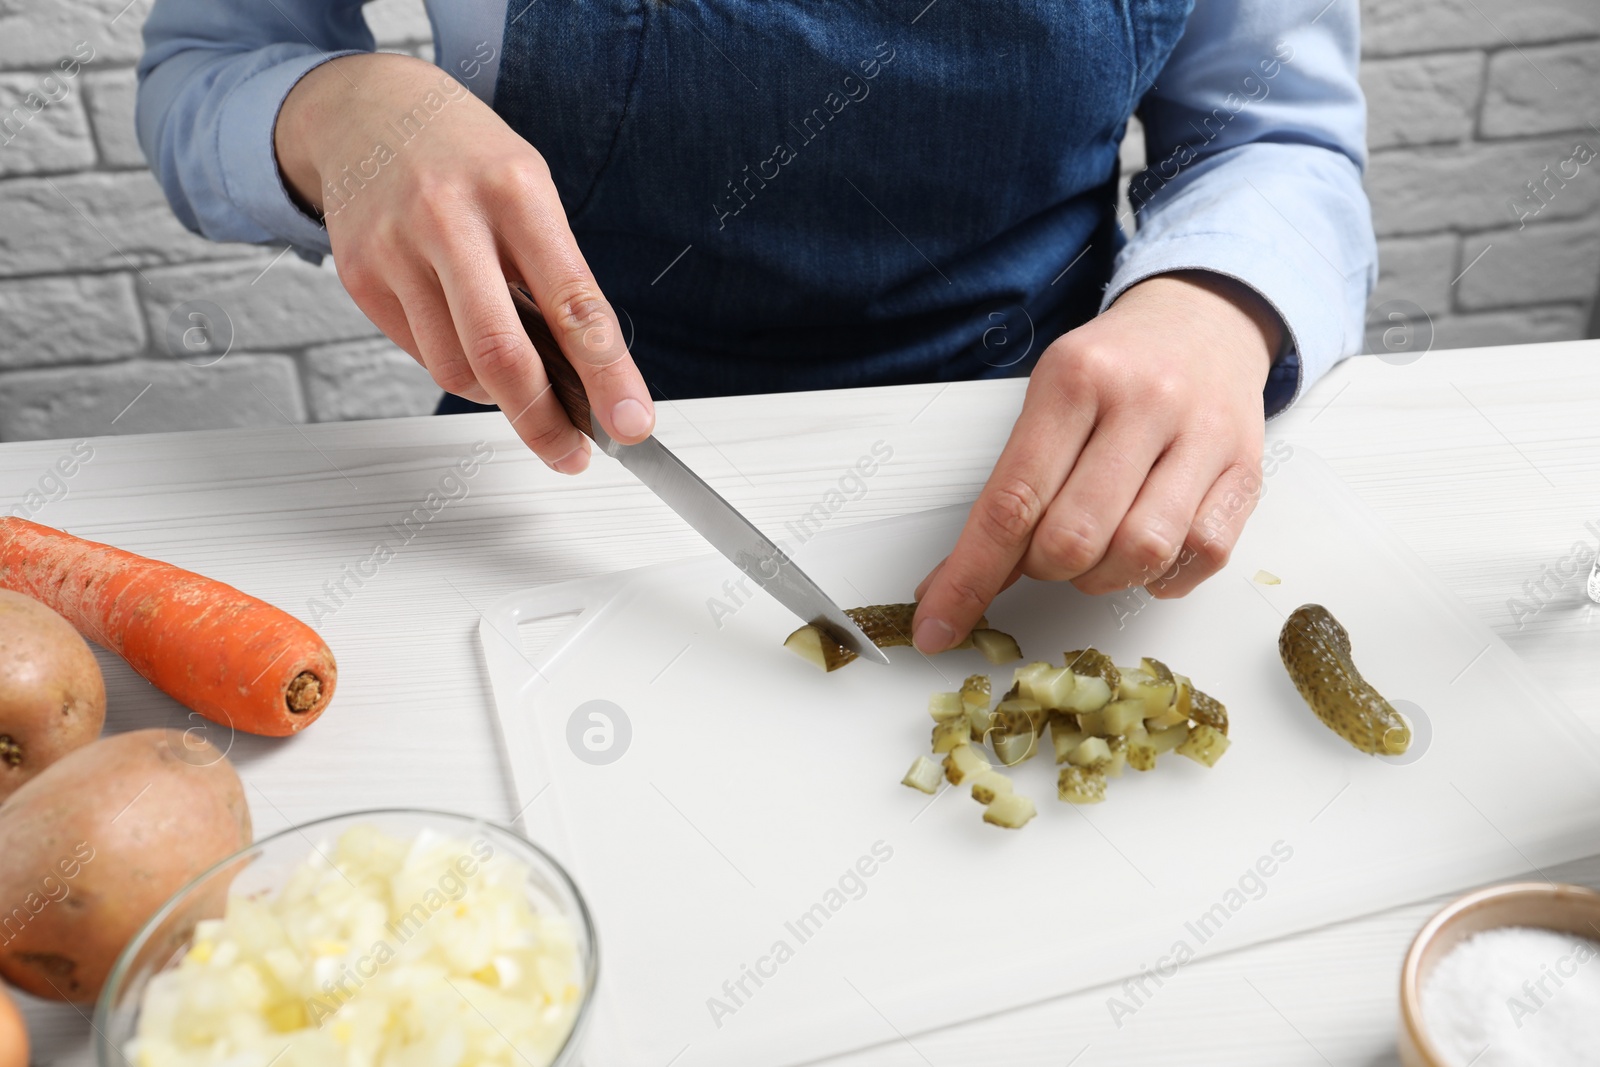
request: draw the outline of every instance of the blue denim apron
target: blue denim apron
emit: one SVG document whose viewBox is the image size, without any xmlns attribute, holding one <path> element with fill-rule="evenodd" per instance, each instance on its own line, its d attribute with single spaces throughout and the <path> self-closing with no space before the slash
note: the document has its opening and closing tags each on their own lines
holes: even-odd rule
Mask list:
<svg viewBox="0 0 1600 1067">
<path fill-rule="evenodd" d="M 1050 340 L 1094 315 L 1122 238 L 1115 221 L 1118 146 L 1128 119 L 1180 37 L 1193 0 L 908 0 L 899 3 L 708 0 L 512 0 L 494 106 L 547 160 L 579 244 L 620 317 L 636 360 L 656 396 L 668 398 L 982 378 L 1026 373 Z"/>
</svg>

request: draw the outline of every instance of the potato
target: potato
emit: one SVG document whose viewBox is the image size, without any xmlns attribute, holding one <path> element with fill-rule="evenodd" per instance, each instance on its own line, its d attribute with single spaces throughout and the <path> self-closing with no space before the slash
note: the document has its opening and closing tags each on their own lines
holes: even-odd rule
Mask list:
<svg viewBox="0 0 1600 1067">
<path fill-rule="evenodd" d="M 120 951 L 152 914 L 192 878 L 251 843 L 251 822 L 241 782 L 221 751 L 180 730 L 151 729 L 111 736 L 70 753 L 21 787 L 0 809 L 0 908 L 10 909 L 0 913 L 0 976 L 24 991 L 43 997 L 87 1003 L 95 1000 Z"/>
<path fill-rule="evenodd" d="M 29 1040 L 20 1012 L 4 988 L 0 985 L 0 1067 L 29 1067 Z"/>
<path fill-rule="evenodd" d="M 49 608 L 25 595 L 0 589 L 0 801 L 68 753 L 98 738 L 105 718 L 105 689 L 99 666 L 87 643 L 68 622 Z"/>
</svg>

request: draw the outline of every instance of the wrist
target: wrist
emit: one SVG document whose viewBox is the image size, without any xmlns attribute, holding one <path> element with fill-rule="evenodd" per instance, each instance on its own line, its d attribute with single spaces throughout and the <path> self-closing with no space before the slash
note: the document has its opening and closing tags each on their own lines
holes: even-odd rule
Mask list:
<svg viewBox="0 0 1600 1067">
<path fill-rule="evenodd" d="M 1206 270 L 1184 270 L 1153 276 L 1130 287 L 1115 301 L 1114 308 L 1132 297 L 1136 302 L 1157 301 L 1167 307 L 1187 308 L 1191 315 L 1203 317 L 1207 325 L 1225 331 L 1234 344 L 1248 351 L 1250 360 L 1264 373 L 1275 363 L 1285 346 L 1287 329 L 1276 311 L 1251 287 L 1228 276 Z"/>
<path fill-rule="evenodd" d="M 353 145 L 372 144 L 372 138 L 364 134 L 368 101 L 381 100 L 391 82 L 409 83 L 438 69 L 414 57 L 385 53 L 366 53 L 335 58 L 311 70 L 293 87 L 283 101 L 274 126 L 274 149 L 279 171 L 287 189 L 302 208 L 319 217 L 323 214 L 322 185 L 329 174 L 338 169 L 340 155 Z"/>
</svg>

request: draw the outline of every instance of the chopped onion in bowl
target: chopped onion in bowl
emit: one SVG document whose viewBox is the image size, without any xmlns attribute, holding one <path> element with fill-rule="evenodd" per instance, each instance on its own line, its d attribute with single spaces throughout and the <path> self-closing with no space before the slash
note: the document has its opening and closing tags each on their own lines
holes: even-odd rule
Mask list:
<svg viewBox="0 0 1600 1067">
<path fill-rule="evenodd" d="M 370 826 L 355 826 L 301 863 L 275 898 L 230 895 L 224 919 L 199 922 L 191 946 L 177 966 L 154 975 L 143 993 L 137 1035 L 126 1051 L 135 1067 L 522 1067 L 546 1067 L 558 1054 L 576 1019 L 583 982 L 574 931 L 565 916 L 535 910 L 527 889 L 528 867 L 515 858 L 497 854 L 491 841 L 449 837 L 427 829 L 407 841 Z"/>
</svg>

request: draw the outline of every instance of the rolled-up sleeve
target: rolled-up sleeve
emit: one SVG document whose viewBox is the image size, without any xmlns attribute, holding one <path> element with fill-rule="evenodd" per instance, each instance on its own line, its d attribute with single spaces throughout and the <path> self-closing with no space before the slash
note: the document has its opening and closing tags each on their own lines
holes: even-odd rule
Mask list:
<svg viewBox="0 0 1600 1067">
<path fill-rule="evenodd" d="M 1137 212 L 1137 233 L 1120 253 L 1104 307 L 1135 283 L 1158 274 L 1182 270 L 1208 270 L 1232 277 L 1253 289 L 1274 308 L 1287 328 L 1289 346 L 1269 382 L 1265 399 L 1268 415 L 1277 414 L 1341 359 L 1360 350 L 1366 300 L 1376 279 L 1377 257 L 1369 204 L 1361 185 L 1365 159 L 1365 103 L 1358 83 L 1359 11 L 1355 0 L 1197 0 L 1184 35 L 1139 107 L 1146 138 L 1147 168 L 1130 180 L 1130 197 Z"/>
<path fill-rule="evenodd" d="M 327 253 L 328 237 L 321 223 L 298 207 L 283 182 L 274 153 L 274 128 L 281 103 L 301 77 L 332 57 L 375 48 L 373 37 L 362 15 L 360 0 L 156 0 L 144 27 L 145 51 L 138 67 L 137 131 L 142 148 L 179 219 L 192 230 L 217 241 L 287 242 L 305 253 Z"/>
</svg>

